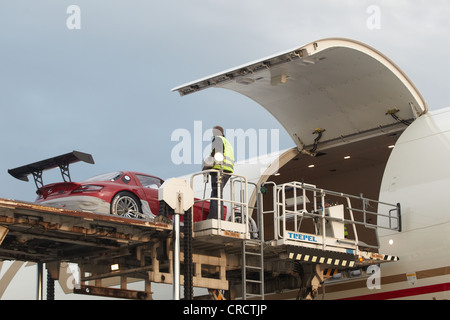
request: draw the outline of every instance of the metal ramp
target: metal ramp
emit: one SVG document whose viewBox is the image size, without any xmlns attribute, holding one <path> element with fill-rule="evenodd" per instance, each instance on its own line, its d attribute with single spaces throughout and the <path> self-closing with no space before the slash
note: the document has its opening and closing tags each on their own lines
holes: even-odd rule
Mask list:
<svg viewBox="0 0 450 320">
<path fill-rule="evenodd" d="M 286 289 L 279 286 L 279 281 L 287 281 L 288 289 L 301 289 L 300 299 L 307 299 L 315 297 L 321 284 L 339 271 L 363 268 L 376 264 L 398 260 L 398 257 L 378 253 L 379 246 L 377 232 L 378 228 L 401 231 L 400 205 L 384 203 L 379 201 L 318 188 L 314 185 L 297 182 L 290 182 L 277 185 L 273 182 L 266 182 L 259 186 L 250 184 L 243 176 L 233 175 L 225 188 L 230 188 L 225 197 L 199 199 L 198 201 L 218 200 L 221 206 L 227 206 L 226 220 L 212 219 L 194 223 L 194 249 L 199 250 L 216 250 L 223 247 L 227 257 L 227 279 L 234 288 L 234 297 L 242 299 L 264 299 L 265 294 Z M 249 187 L 254 187 L 257 201 L 256 207 L 250 209 L 248 199 Z M 203 171 L 191 177 L 191 186 L 194 179 L 209 171 Z M 264 233 L 273 229 L 273 236 L 265 237 Z M 258 214 L 253 214 L 254 221 L 250 215 L 251 209 Z M 272 214 L 272 219 L 267 217 Z"/>
<path fill-rule="evenodd" d="M 302 298 L 310 299 L 315 297 L 321 284 L 339 270 L 346 270 L 398 260 L 398 257 L 384 254 L 378 252 L 379 244 L 377 233 L 378 228 L 401 231 L 401 217 L 400 204 L 391 204 L 369 199 L 362 196 L 355 196 L 318 188 L 315 185 L 297 182 L 290 182 L 277 185 L 273 182 L 267 182 L 261 185 L 261 192 L 266 197 L 271 195 L 269 208 L 264 208 L 261 201 L 261 216 L 273 215 L 273 239 L 266 241 L 267 248 L 265 253 L 275 253 L 293 262 L 298 266 L 308 266 L 311 270 L 307 276 L 302 279 Z"/>
<path fill-rule="evenodd" d="M 261 187 L 261 191 L 266 197 L 271 194 L 271 199 L 269 208 L 261 206 L 261 212 L 262 216 L 273 215 L 273 239 L 265 242 L 270 246 L 265 252 L 274 252 L 292 262 L 302 270 L 301 274 L 302 280 L 300 291 L 300 299 L 312 299 L 317 295 L 318 289 L 324 281 L 330 278 L 339 271 L 363 268 L 376 264 L 398 260 L 399 257 L 378 253 L 379 245 L 377 233 L 378 228 L 401 231 L 401 217 L 400 204 L 390 204 L 366 198 L 318 188 L 315 185 L 297 182 L 290 182 L 277 185 L 273 182 L 266 182 Z M 308 268 L 308 274 L 303 274 L 303 268 Z"/>
<path fill-rule="evenodd" d="M 314 185 L 297 182 L 292 182 L 276 185 L 272 182 L 265 182 L 262 188 L 272 188 L 273 205 L 270 210 L 262 211 L 263 215 L 273 214 L 274 239 L 272 241 L 273 246 L 287 245 L 298 246 L 303 246 L 308 248 L 352 254 L 358 256 L 367 251 L 376 251 L 379 247 L 378 238 L 375 231 L 379 228 L 401 231 L 401 225 L 400 204 L 391 204 L 369 199 L 362 196 L 355 196 L 342 193 L 318 188 Z M 367 243 L 361 235 L 363 229 L 369 229 L 374 230 L 373 234 L 375 243 Z M 309 228 L 305 225 L 309 221 Z"/>
</svg>

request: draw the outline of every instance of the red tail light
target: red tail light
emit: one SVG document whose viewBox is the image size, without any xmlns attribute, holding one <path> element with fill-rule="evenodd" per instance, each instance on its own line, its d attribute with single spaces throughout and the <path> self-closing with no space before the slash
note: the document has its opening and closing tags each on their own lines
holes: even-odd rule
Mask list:
<svg viewBox="0 0 450 320">
<path fill-rule="evenodd" d="M 76 193 L 91 192 L 97 192 L 103 189 L 103 186 L 95 185 L 84 185 L 72 191 L 72 193 Z"/>
</svg>

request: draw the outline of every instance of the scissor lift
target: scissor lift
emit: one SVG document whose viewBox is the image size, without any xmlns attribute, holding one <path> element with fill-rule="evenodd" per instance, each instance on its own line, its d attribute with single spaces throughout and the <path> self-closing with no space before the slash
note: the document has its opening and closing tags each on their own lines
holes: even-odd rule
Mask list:
<svg viewBox="0 0 450 320">
<path fill-rule="evenodd" d="M 242 289 L 239 295 L 242 299 L 257 298 L 264 299 L 264 259 L 263 250 L 264 244 L 263 233 L 258 229 L 258 225 L 263 225 L 261 220 L 254 221 L 250 215 L 250 209 L 256 208 L 249 208 L 249 186 L 256 190 L 256 184 L 249 183 L 246 177 L 241 175 L 225 173 L 215 170 L 206 170 L 191 176 L 190 183 L 193 188 L 196 179 L 202 178 L 212 172 L 231 175 L 229 179 L 227 197 L 222 196 L 219 192 L 217 199 L 209 197 L 197 200 L 199 202 L 215 200 L 218 201 L 218 208 L 224 207 L 224 210 L 227 214 L 221 219 L 210 219 L 194 223 L 193 231 L 193 245 L 196 250 L 216 250 L 221 247 L 226 252 L 227 262 L 227 273 L 229 277 L 236 279 L 235 275 L 238 274 L 238 282 L 242 283 Z M 248 284 L 257 285 L 259 289 L 257 293 L 251 293 L 246 290 Z M 241 259 L 236 259 L 237 255 Z M 212 296 L 217 297 L 214 293 Z"/>
<path fill-rule="evenodd" d="M 317 188 L 315 185 L 297 182 L 290 182 L 277 185 L 272 182 L 266 182 L 261 187 L 262 193 L 272 197 L 271 205 L 266 209 L 260 207 L 260 213 L 264 216 L 273 215 L 273 239 L 267 240 L 265 253 L 276 253 L 280 256 L 284 254 L 287 259 L 295 262 L 300 266 L 308 266 L 311 271 L 308 276 L 302 279 L 302 291 L 301 298 L 314 298 L 317 294 L 319 286 L 328 278 L 341 270 L 364 268 L 370 265 L 393 261 L 397 261 L 399 257 L 378 253 L 379 246 L 377 232 L 378 228 L 401 231 L 401 219 L 400 204 L 391 204 L 369 199 L 362 196 L 356 196 Z M 368 230 L 372 230 L 372 243 L 364 242 L 367 237 Z"/>
<path fill-rule="evenodd" d="M 315 297 L 321 284 L 339 271 L 365 268 L 371 265 L 398 260 L 399 257 L 378 253 L 379 246 L 377 234 L 377 228 L 401 231 L 400 205 L 384 203 L 379 201 L 318 188 L 314 185 L 297 182 L 290 182 L 277 185 L 272 182 L 266 182 L 257 188 L 256 224 L 249 214 L 248 199 L 248 183 L 244 177 L 236 176 L 241 188 L 234 188 L 235 180 L 231 179 L 231 199 L 218 199 L 224 203 L 229 203 L 231 210 L 228 215 L 228 221 L 208 220 L 194 224 L 194 242 L 196 247 L 203 247 L 222 245 L 228 253 L 227 260 L 233 254 L 240 256 L 240 261 L 234 264 L 227 261 L 227 272 L 229 280 L 234 277 L 236 296 L 245 299 L 264 298 L 265 291 L 270 291 L 273 285 L 266 290 L 264 285 L 274 280 L 276 274 L 284 273 L 289 274 L 298 273 L 299 298 L 310 299 Z M 273 228 L 273 238 L 264 239 L 264 229 Z M 372 236 L 372 241 L 366 241 L 368 229 Z M 237 278 L 236 269 L 240 269 L 241 277 Z M 265 209 L 263 203 L 271 202 Z M 237 201 L 235 194 L 241 195 Z M 272 197 L 268 202 L 266 197 Z"/>
</svg>

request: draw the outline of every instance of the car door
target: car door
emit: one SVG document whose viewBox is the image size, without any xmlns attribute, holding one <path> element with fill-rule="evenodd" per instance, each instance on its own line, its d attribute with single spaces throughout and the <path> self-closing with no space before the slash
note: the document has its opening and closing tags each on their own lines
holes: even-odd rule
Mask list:
<svg viewBox="0 0 450 320">
<path fill-rule="evenodd" d="M 136 174 L 136 177 L 142 186 L 143 199 L 148 202 L 151 211 L 154 215 L 158 215 L 159 206 L 158 195 L 158 189 L 163 182 L 161 179 L 152 176 L 141 174 Z"/>
</svg>

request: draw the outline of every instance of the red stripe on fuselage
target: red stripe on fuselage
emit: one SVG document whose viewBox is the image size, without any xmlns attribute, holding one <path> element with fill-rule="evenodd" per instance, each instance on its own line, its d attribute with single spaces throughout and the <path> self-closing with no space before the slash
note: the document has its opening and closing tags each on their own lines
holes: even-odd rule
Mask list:
<svg viewBox="0 0 450 320">
<path fill-rule="evenodd" d="M 450 283 L 443 283 L 434 285 L 418 287 L 400 290 L 371 294 L 353 297 L 338 299 L 341 300 L 383 300 L 399 298 L 411 296 L 420 295 L 450 290 Z"/>
</svg>

